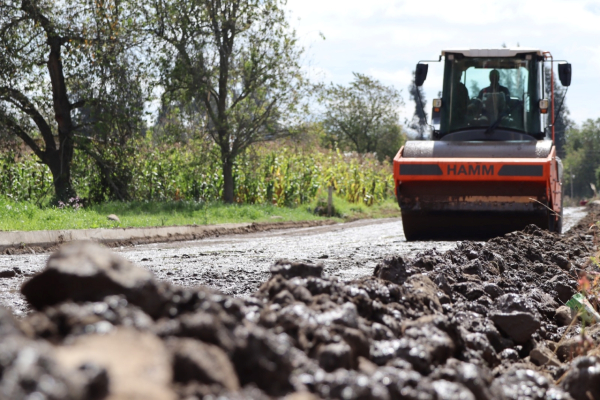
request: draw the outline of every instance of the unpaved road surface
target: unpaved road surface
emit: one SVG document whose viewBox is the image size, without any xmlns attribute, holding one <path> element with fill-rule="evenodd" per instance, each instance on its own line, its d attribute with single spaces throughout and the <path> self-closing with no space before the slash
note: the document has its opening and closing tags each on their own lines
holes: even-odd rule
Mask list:
<svg viewBox="0 0 600 400">
<path fill-rule="evenodd" d="M 382 259 L 394 255 L 413 256 L 419 252 L 432 249 L 442 252 L 455 247 L 457 242 L 439 241 L 407 242 L 404 236 L 400 219 L 382 219 L 378 220 L 362 220 L 338 225 L 273 231 L 239 235 L 230 235 L 194 241 L 163 243 L 120 248 L 115 250 L 136 264 L 149 269 L 159 278 L 183 286 L 205 285 L 219 290 L 227 295 L 243 296 L 252 294 L 270 277 L 269 268 L 276 260 L 285 259 L 323 264 L 325 274 L 347 280 L 372 275 L 374 268 Z M 28 306 L 19 291 L 21 284 L 44 267 L 49 254 L 0 255 L 0 275 L 12 275 L 10 271 L 18 270 L 14 276 L 0 277 L 0 304 L 13 310 L 16 316 L 27 312 Z M 573 207 L 564 209 L 564 231 L 566 231 L 586 214 L 585 208 Z"/>
</svg>

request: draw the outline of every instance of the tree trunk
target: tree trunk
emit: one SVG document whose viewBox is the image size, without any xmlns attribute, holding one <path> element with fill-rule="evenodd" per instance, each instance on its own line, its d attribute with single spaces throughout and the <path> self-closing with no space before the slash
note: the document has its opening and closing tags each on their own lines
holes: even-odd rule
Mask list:
<svg viewBox="0 0 600 400">
<path fill-rule="evenodd" d="M 66 204 L 70 198 L 77 196 L 72 186 L 71 175 L 71 167 L 73 155 L 73 144 L 69 140 L 69 143 L 64 143 L 60 149 L 48 155 L 47 164 L 52 172 L 56 201 L 61 201 Z"/>
<path fill-rule="evenodd" d="M 65 202 L 70 198 L 76 196 L 71 180 L 71 168 L 74 152 L 73 127 L 71 112 L 72 105 L 69 101 L 61 57 L 61 49 L 63 39 L 57 36 L 50 36 L 47 41 L 50 48 L 50 52 L 47 64 L 53 95 L 53 100 L 54 116 L 58 126 L 58 131 L 59 149 L 47 152 L 48 167 L 49 166 L 54 177 L 55 194 L 56 200 Z M 52 149 L 55 145 L 53 138 L 51 143 L 46 142 L 46 149 Z"/>
<path fill-rule="evenodd" d="M 55 201 L 67 202 L 69 198 L 76 196 L 71 181 L 71 165 L 74 153 L 74 139 L 73 135 L 74 127 L 71 113 L 75 106 L 80 107 L 84 102 L 70 103 L 61 56 L 61 48 L 72 40 L 62 37 L 57 32 L 57 26 L 44 13 L 39 0 L 21 0 L 21 10 L 27 15 L 14 21 L 28 23 L 33 22 L 44 30 L 47 38 L 46 43 L 49 49 L 47 64 L 49 82 L 52 90 L 53 115 L 57 125 L 57 138 L 50 126 L 49 115 L 45 115 L 37 109 L 35 102 L 22 93 L 19 83 L 1 89 L 3 96 L 3 102 L 7 101 L 12 104 L 8 109 L 15 108 L 19 109 L 37 125 L 45 145 L 45 149 L 41 149 L 38 143 L 30 136 L 29 127 L 18 124 L 17 119 L 8 118 L 4 122 L 8 122 L 7 126 L 29 146 L 44 164 L 48 166 L 53 176 L 53 181 L 55 189 Z M 28 43 L 33 39 L 25 39 Z M 4 96 L 10 97 L 8 101 Z M 34 65 L 39 65 L 37 60 Z"/>
<path fill-rule="evenodd" d="M 223 196 L 223 201 L 228 204 L 232 204 L 234 201 L 234 192 L 233 169 L 233 162 L 227 157 L 223 162 L 223 175 L 224 179 Z"/>
</svg>

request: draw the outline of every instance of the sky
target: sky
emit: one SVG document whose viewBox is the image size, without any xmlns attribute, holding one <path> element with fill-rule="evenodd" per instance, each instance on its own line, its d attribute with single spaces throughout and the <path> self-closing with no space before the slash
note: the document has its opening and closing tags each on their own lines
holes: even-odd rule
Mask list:
<svg viewBox="0 0 600 400">
<path fill-rule="evenodd" d="M 405 105 L 401 111 L 401 123 L 414 112 L 414 103 L 409 99 L 408 90 L 415 65 L 419 60 L 437 60 L 442 49 L 471 48 L 500 48 L 504 43 L 509 47 L 519 46 L 550 51 L 555 59 L 570 61 L 573 71 L 572 82 L 565 101 L 572 119 L 579 125 L 589 118 L 596 119 L 600 117 L 600 1 L 574 0 L 509 0 L 497 1 L 463 0 L 446 1 L 434 0 L 288 0 L 290 21 L 306 51 L 304 65 L 312 80 L 346 85 L 353 79 L 352 72 L 367 74 L 402 91 Z M 441 89 L 443 64 L 431 63 L 424 87 L 427 99 L 426 111 L 430 111 L 431 101 Z"/>
</svg>

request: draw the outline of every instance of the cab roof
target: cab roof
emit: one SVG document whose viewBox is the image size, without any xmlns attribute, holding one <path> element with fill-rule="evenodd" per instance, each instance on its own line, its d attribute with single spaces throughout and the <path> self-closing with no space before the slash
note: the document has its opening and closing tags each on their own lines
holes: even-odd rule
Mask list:
<svg viewBox="0 0 600 400">
<path fill-rule="evenodd" d="M 516 48 L 510 48 L 488 49 L 458 49 L 442 50 L 442 56 L 445 56 L 447 53 L 460 54 L 464 55 L 466 57 L 513 57 L 519 54 L 526 53 L 535 53 L 540 56 L 543 56 L 543 51 L 538 49 L 518 47 Z"/>
</svg>

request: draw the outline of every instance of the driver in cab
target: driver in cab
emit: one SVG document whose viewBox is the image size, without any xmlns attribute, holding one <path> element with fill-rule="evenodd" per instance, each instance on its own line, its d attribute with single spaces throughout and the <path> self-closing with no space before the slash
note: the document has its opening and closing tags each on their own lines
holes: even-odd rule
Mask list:
<svg viewBox="0 0 600 400">
<path fill-rule="evenodd" d="M 511 98 L 510 97 L 509 89 L 504 86 L 500 85 L 499 81 L 500 79 L 500 75 L 498 70 L 495 69 L 490 72 L 489 76 L 490 82 L 490 86 L 485 88 L 480 91 L 478 97 L 480 100 L 483 99 L 484 95 L 488 93 L 504 93 L 507 99 Z"/>
<path fill-rule="evenodd" d="M 500 74 L 498 70 L 494 69 L 489 73 L 490 85 L 479 92 L 477 100 L 478 103 L 476 109 L 482 114 L 478 121 L 483 124 L 490 123 L 497 120 L 503 113 L 510 99 L 510 94 L 509 89 L 499 84 Z"/>
</svg>

